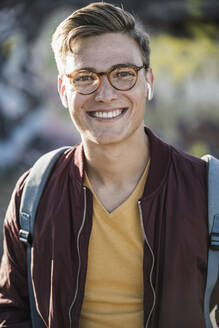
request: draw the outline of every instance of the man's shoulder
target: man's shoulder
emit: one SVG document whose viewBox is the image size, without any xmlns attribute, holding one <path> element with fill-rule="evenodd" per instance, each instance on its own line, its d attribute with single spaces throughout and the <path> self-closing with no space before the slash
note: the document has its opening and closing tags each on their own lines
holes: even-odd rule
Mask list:
<svg viewBox="0 0 219 328">
<path fill-rule="evenodd" d="M 171 159 L 173 169 L 176 173 L 176 176 L 180 174 L 185 182 L 186 180 L 188 184 L 193 183 L 194 183 L 198 186 L 203 188 L 203 190 L 206 190 L 207 176 L 206 162 L 202 159 L 195 156 L 184 151 L 178 149 L 172 146 L 170 146 L 171 152 Z"/>
<path fill-rule="evenodd" d="M 150 138 L 149 138 L 152 145 L 155 144 L 157 149 L 158 149 L 159 153 L 171 155 L 172 161 L 176 163 L 178 163 L 182 165 L 189 165 L 199 168 L 205 168 L 206 164 L 204 160 L 186 152 L 174 146 L 167 142 L 162 138 L 161 138 L 155 134 L 149 129 L 145 127 L 146 131 Z M 168 155 L 164 156 L 168 159 Z"/>
<path fill-rule="evenodd" d="M 171 152 L 173 161 L 178 162 L 183 165 L 186 165 L 191 166 L 198 169 L 205 169 L 206 165 L 206 162 L 201 158 L 195 156 L 191 154 L 179 149 L 174 146 L 170 145 Z"/>
<path fill-rule="evenodd" d="M 175 146 L 171 145 L 148 129 L 146 127 L 146 132 L 149 137 L 151 157 L 151 168 L 150 175 L 148 180 L 149 190 L 153 191 L 157 189 L 163 181 L 180 181 L 189 186 L 190 184 L 200 186 L 204 191 L 206 188 L 206 162 L 201 159 L 176 148 Z"/>
<path fill-rule="evenodd" d="M 48 178 L 48 180 L 52 180 L 52 184 L 65 179 L 70 175 L 75 174 L 75 167 L 82 165 L 81 163 L 83 156 L 83 150 L 81 145 L 75 145 L 67 148 L 65 151 L 61 152 L 56 160 Z M 34 169 L 35 165 L 41 158 L 50 153 L 46 153 L 39 157 L 36 161 L 31 168 L 24 172 L 18 179 L 15 185 L 8 208 L 6 213 L 5 222 L 9 223 L 13 221 L 18 218 L 18 213 L 24 188 L 30 178 L 30 173 L 35 170 L 35 179 L 37 176 L 37 170 L 38 169 Z M 45 170 L 46 166 L 50 163 L 45 163 Z"/>
<path fill-rule="evenodd" d="M 186 163 L 190 163 L 192 165 L 198 166 L 202 167 L 206 165 L 206 163 L 202 158 L 192 155 L 194 154 L 187 153 L 187 152 L 176 147 L 172 145 L 170 145 L 171 150 L 173 158 L 177 160 L 178 160 L 182 161 Z"/>
<path fill-rule="evenodd" d="M 80 159 L 78 159 L 78 164 L 77 161 L 74 157 L 75 157 L 75 152 L 81 153 L 79 152 L 83 151 L 80 149 L 82 145 L 73 145 L 75 146 L 70 146 L 62 152 L 61 151 L 54 164 L 53 170 L 52 168 L 51 172 L 51 176 L 55 176 L 57 177 L 64 172 L 67 174 L 71 168 L 80 163 Z M 14 196 L 18 199 L 20 199 L 25 185 L 31 172 L 33 171 L 36 164 L 38 162 L 43 158 L 43 156 L 47 155 L 51 152 L 48 152 L 39 157 L 32 167 L 26 171 L 21 175 L 17 181 L 13 192 Z M 45 169 L 49 162 L 45 163 Z M 80 157 L 79 153 L 76 157 Z"/>
</svg>

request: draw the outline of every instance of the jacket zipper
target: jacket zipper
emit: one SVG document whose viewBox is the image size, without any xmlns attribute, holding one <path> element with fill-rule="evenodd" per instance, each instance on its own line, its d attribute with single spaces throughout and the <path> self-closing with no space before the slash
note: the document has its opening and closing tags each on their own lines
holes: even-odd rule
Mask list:
<svg viewBox="0 0 219 328">
<path fill-rule="evenodd" d="M 145 231 L 143 223 L 143 216 L 142 212 L 141 201 L 138 201 L 138 205 L 140 216 L 141 225 L 145 240 L 148 247 L 151 253 L 152 257 L 152 264 L 150 274 L 150 283 L 153 294 L 153 302 L 150 313 L 149 314 L 146 324 L 145 328 L 147 328 L 153 311 L 155 306 L 156 299 L 156 295 L 152 280 L 152 276 L 155 262 L 155 259 L 154 254 L 148 241 Z"/>
<path fill-rule="evenodd" d="M 86 215 L 87 205 L 86 188 L 87 187 L 83 187 L 84 201 L 84 207 L 82 223 L 77 236 L 77 250 L 79 261 L 77 276 L 76 286 L 76 290 L 75 293 L 74 298 L 71 305 L 69 309 L 69 314 L 70 328 L 72 327 L 72 323 L 71 314 L 72 309 L 75 303 L 78 292 L 79 286 L 79 278 L 81 267 L 81 263 L 80 250 L 79 246 L 80 238 L 81 233 L 84 226 Z"/>
</svg>

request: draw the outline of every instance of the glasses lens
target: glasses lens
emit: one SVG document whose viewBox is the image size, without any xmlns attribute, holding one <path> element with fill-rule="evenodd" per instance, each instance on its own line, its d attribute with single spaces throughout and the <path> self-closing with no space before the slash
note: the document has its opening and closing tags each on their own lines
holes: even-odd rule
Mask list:
<svg viewBox="0 0 219 328">
<path fill-rule="evenodd" d="M 125 67 L 120 67 L 113 70 L 110 74 L 110 80 L 112 85 L 116 88 L 120 90 L 127 90 L 133 87 L 136 82 L 137 78 L 137 74 L 134 68 L 132 67 L 127 66 Z"/>
<path fill-rule="evenodd" d="M 98 77 L 95 73 L 89 71 L 83 70 L 78 72 L 73 76 L 73 77 L 71 81 L 73 86 L 75 89 L 77 91 L 83 94 L 88 94 L 93 92 L 97 89 L 98 85 L 99 82 Z"/>
</svg>

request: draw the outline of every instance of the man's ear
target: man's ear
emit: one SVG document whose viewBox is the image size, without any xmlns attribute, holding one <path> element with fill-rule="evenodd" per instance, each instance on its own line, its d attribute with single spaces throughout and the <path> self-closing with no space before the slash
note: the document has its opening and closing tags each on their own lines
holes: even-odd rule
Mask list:
<svg viewBox="0 0 219 328">
<path fill-rule="evenodd" d="M 63 77 L 62 75 L 58 75 L 58 91 L 62 104 L 65 108 L 68 108 L 68 101 L 66 92 L 66 88 Z"/>
<path fill-rule="evenodd" d="M 147 100 L 152 100 L 154 91 L 154 78 L 152 70 L 152 68 L 148 68 L 146 74 L 146 79 L 147 95 Z"/>
</svg>

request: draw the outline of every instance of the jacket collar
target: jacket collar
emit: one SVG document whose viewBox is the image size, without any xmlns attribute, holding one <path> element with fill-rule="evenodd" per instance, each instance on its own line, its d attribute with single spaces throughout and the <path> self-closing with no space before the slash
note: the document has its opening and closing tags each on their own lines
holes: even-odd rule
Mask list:
<svg viewBox="0 0 219 328">
<path fill-rule="evenodd" d="M 149 147 L 151 161 L 148 176 L 147 181 L 144 192 L 142 198 L 148 197 L 150 195 L 155 192 L 162 186 L 166 179 L 168 171 L 168 168 L 170 164 L 170 158 L 171 160 L 170 151 L 171 147 L 152 132 L 149 128 L 145 127 L 145 132 L 148 136 L 149 140 Z"/>
</svg>

